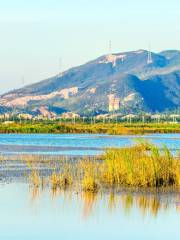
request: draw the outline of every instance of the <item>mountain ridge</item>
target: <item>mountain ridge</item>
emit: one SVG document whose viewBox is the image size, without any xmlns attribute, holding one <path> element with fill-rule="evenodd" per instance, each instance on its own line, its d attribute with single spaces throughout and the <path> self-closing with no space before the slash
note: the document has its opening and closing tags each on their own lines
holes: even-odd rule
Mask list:
<svg viewBox="0 0 180 240">
<path fill-rule="evenodd" d="M 180 107 L 180 51 L 176 50 L 166 50 L 159 53 L 150 52 L 141 49 L 141 50 L 118 53 L 104 55 L 79 66 L 69 69 L 58 75 L 24 87 L 16 90 L 10 91 L 0 96 L 0 105 L 1 109 L 13 108 L 14 111 L 34 114 L 38 108 L 45 106 L 50 110 L 54 109 L 55 113 L 72 111 L 84 115 L 103 113 L 109 113 L 110 101 L 109 96 L 114 95 L 113 101 L 119 102 L 119 110 L 117 106 L 113 109 L 117 112 L 123 111 L 132 113 L 141 111 L 156 112 L 162 112 L 166 110 L 172 110 Z M 150 57 L 150 62 L 147 61 Z"/>
</svg>

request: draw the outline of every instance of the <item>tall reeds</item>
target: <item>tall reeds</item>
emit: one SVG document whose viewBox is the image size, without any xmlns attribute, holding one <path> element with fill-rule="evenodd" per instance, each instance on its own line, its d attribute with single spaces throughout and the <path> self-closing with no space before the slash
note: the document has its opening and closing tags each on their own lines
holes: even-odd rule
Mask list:
<svg viewBox="0 0 180 240">
<path fill-rule="evenodd" d="M 62 161 L 53 168 L 55 169 L 51 171 L 47 181 L 52 189 L 61 188 L 65 188 L 71 185 L 77 186 L 84 191 L 91 192 L 97 192 L 99 188 L 117 186 L 151 188 L 180 187 L 180 158 L 173 156 L 168 148 L 164 146 L 161 150 L 156 146 L 146 143 L 140 143 L 134 146 L 121 148 L 108 149 L 102 157 L 102 159 L 96 158 L 86 158 L 75 162 L 67 163 L 63 163 Z M 30 179 L 34 186 L 38 187 L 41 181 L 40 176 L 33 168 Z"/>
<path fill-rule="evenodd" d="M 101 174 L 103 182 L 107 184 L 119 184 L 127 186 L 138 187 L 155 187 L 176 186 L 180 186 L 180 165 L 179 160 L 172 156 L 169 150 L 165 147 L 160 151 L 156 146 L 144 144 L 138 144 L 140 145 L 119 149 L 112 149 L 107 151 L 104 157 L 105 159 L 103 165 Z"/>
</svg>

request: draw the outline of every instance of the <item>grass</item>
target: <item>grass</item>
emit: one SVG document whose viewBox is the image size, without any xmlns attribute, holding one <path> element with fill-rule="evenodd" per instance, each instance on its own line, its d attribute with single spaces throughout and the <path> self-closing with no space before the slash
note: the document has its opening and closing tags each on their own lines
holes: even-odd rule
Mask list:
<svg viewBox="0 0 180 240">
<path fill-rule="evenodd" d="M 144 123 L 146 124 L 138 123 L 130 123 L 132 124 L 124 123 L 95 123 L 97 124 L 79 123 L 74 124 L 68 123 L 59 123 L 53 122 L 49 124 L 44 122 L 40 123 L 33 122 L 35 123 L 16 123 L 6 124 L 0 123 L 0 133 L 95 133 L 93 134 L 99 133 L 114 134 L 118 135 L 127 134 L 137 134 L 160 133 L 180 133 L 180 124 L 159 123 Z"/>
<path fill-rule="evenodd" d="M 145 142 L 141 142 L 133 146 L 121 148 L 107 149 L 104 154 L 100 157 L 77 159 L 79 160 L 68 160 L 54 156 L 50 162 L 47 158 L 38 157 L 38 161 L 33 160 L 32 156 L 23 156 L 22 159 L 23 163 L 31 169 L 30 182 L 33 186 L 38 187 L 45 184 L 50 186 L 53 189 L 64 189 L 70 187 L 77 187 L 79 191 L 89 192 L 94 193 L 103 188 L 111 188 L 116 186 L 125 187 L 147 189 L 153 188 L 157 189 L 176 188 L 180 189 L 180 157 L 172 155 L 169 149 L 165 146 L 161 149 L 154 145 Z M 39 169 L 44 165 L 48 172 L 43 178 Z"/>
<path fill-rule="evenodd" d="M 30 182 L 32 182 L 33 186 L 36 188 L 38 188 L 40 185 L 41 180 L 39 176 L 38 172 L 33 170 L 30 176 Z"/>
<path fill-rule="evenodd" d="M 67 169 L 59 177 L 53 172 L 52 179 L 52 186 L 57 185 L 65 187 L 64 186 L 72 184 L 72 180 L 76 181 L 80 180 L 81 188 L 85 191 L 94 192 L 98 191 L 100 186 L 113 186 L 117 185 L 129 187 L 157 188 L 170 187 L 180 187 L 180 162 L 178 158 L 173 157 L 167 146 L 160 150 L 156 146 L 144 143 L 142 143 L 135 146 L 125 148 L 117 149 L 111 149 L 107 150 L 103 157 L 102 161 L 90 160 L 85 159 L 81 160 L 78 164 L 73 165 L 69 165 Z M 75 175 L 74 180 L 72 176 L 76 171 L 76 177 Z"/>
<path fill-rule="evenodd" d="M 83 191 L 93 192 L 97 192 L 99 188 L 97 181 L 98 177 L 99 169 L 99 165 L 97 161 L 90 160 L 88 159 L 84 159 L 78 164 L 78 168 L 80 172 L 80 178 L 82 186 Z"/>
<path fill-rule="evenodd" d="M 51 182 L 51 186 L 53 189 L 60 188 L 65 188 L 71 185 L 73 181 L 73 179 L 69 165 L 65 165 L 67 166 L 64 166 L 63 172 L 59 173 L 57 173 L 54 171 L 50 177 Z"/>
<path fill-rule="evenodd" d="M 163 150 L 159 150 L 156 146 L 148 144 L 140 144 L 135 146 L 119 149 L 111 149 L 107 151 L 104 157 L 104 162 L 102 165 L 101 177 L 101 181 L 109 185 L 119 184 L 120 185 L 134 187 L 164 187 L 175 186 L 180 187 L 180 162 L 177 158 L 173 157 L 168 148 L 164 146 Z"/>
</svg>

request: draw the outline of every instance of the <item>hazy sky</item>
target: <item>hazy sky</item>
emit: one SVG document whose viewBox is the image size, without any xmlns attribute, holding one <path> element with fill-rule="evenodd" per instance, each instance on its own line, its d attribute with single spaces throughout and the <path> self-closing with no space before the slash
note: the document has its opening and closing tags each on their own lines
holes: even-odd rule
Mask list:
<svg viewBox="0 0 180 240">
<path fill-rule="evenodd" d="M 78 65 L 108 52 L 108 41 L 112 40 L 112 48 L 113 52 L 117 52 L 138 49 L 142 48 L 147 49 L 150 43 L 152 51 L 160 51 L 163 49 L 180 49 L 180 0 L 25 0 L 0 0 L 0 83 L 0 92 L 15 88 L 22 86 L 22 80 L 24 75 L 25 85 L 55 75 L 59 70 L 59 59 L 62 58 L 62 68 L 66 69 L 72 66 Z"/>
</svg>

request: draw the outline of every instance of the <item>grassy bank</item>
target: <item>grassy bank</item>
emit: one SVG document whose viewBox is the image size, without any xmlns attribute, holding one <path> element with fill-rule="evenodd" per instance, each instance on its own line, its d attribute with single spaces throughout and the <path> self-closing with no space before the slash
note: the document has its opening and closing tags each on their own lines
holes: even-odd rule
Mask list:
<svg viewBox="0 0 180 240">
<path fill-rule="evenodd" d="M 32 123 L 11 123 L 3 124 L 5 123 L 0 123 L 0 133 L 95 133 L 101 133 L 121 135 L 124 134 L 137 134 L 160 133 L 180 133 L 180 124 L 154 123 L 145 124 L 139 123 L 133 123 L 129 124 L 125 123 L 104 123 L 106 124 L 100 123 L 93 124 L 79 123 L 74 124 L 66 123 L 68 124 L 61 123 L 63 124 L 57 123 L 39 123 L 36 122 Z"/>
<path fill-rule="evenodd" d="M 144 143 L 136 145 L 136 146 L 118 149 L 108 149 L 101 159 L 84 159 L 72 164 L 64 164 L 61 171 L 59 172 L 54 169 L 53 173 L 47 180 L 47 184 L 51 186 L 53 189 L 60 188 L 65 188 L 71 185 L 78 186 L 81 190 L 89 192 L 96 192 L 100 189 L 104 188 L 109 188 L 117 186 L 149 189 L 153 188 L 157 189 L 174 188 L 180 188 L 180 159 L 177 155 L 175 158 L 165 146 L 163 150 L 159 150 L 156 146 Z M 41 182 L 38 172 L 32 171 L 31 181 L 37 188 Z"/>
</svg>

